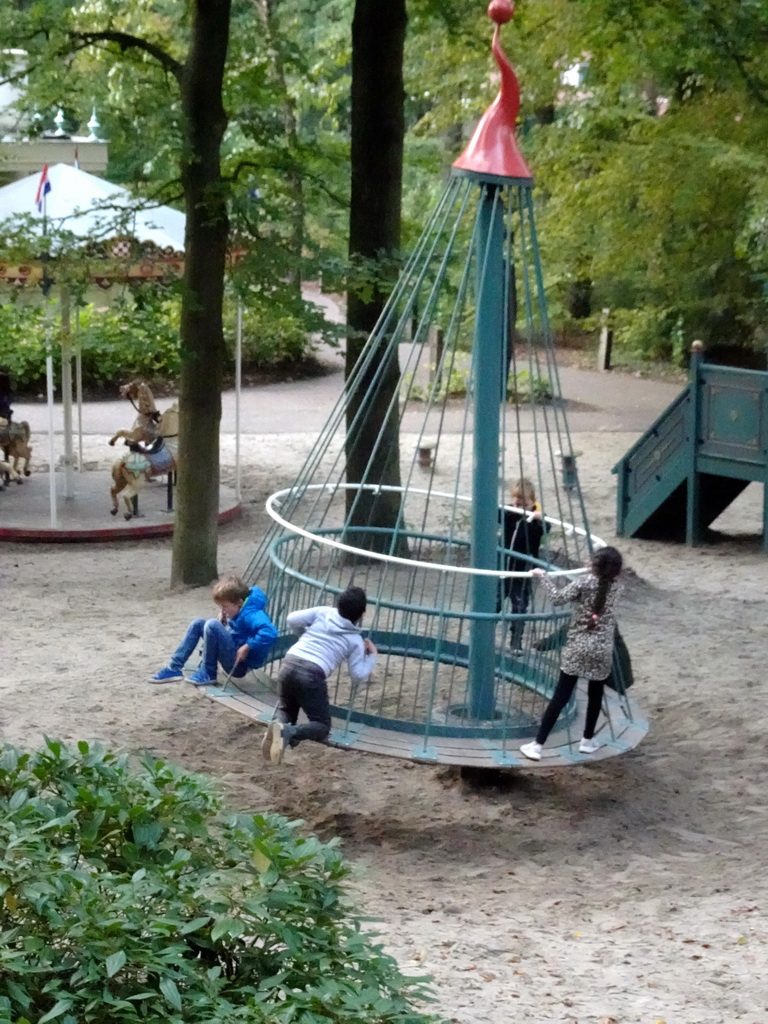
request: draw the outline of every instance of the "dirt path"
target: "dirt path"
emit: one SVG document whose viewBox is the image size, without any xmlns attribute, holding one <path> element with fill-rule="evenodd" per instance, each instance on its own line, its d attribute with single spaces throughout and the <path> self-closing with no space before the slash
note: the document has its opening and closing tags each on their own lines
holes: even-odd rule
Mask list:
<svg viewBox="0 0 768 1024">
<path fill-rule="evenodd" d="M 135 751 L 146 749 L 217 777 L 238 806 L 273 808 L 304 820 L 325 836 L 340 834 L 357 869 L 356 892 L 406 970 L 433 974 L 439 1011 L 461 1024 L 501 1024 L 507 1020 L 577 1024 L 764 1024 L 768 1017 L 765 971 L 768 825 L 765 764 L 766 562 L 756 537 L 762 494 L 750 487 L 718 525 L 734 535 L 715 547 L 694 550 L 641 542 L 620 543 L 637 578 L 630 587 L 622 620 L 637 672 L 636 694 L 652 722 L 648 740 L 627 756 L 567 772 L 509 773 L 495 789 L 470 790 L 455 772 L 305 745 L 280 769 L 265 768 L 258 753 L 260 730 L 205 700 L 189 686 L 150 687 L 143 680 L 163 662 L 189 618 L 210 608 L 207 589 L 169 595 L 170 548 L 164 541 L 80 547 L 2 546 L 5 657 L 0 688 L 3 739 L 33 744 L 45 733 L 65 738 L 94 738 Z M 244 437 L 246 518 L 221 532 L 220 570 L 241 570 L 264 523 L 264 496 L 290 482 L 311 439 L 306 433 Z M 597 424 L 592 432 L 576 432 L 582 484 L 595 533 L 613 539 L 614 484 L 609 467 L 635 437 L 635 431 L 602 432 Z M 225 474 L 232 476 L 232 438 L 224 438 Z"/>
</svg>

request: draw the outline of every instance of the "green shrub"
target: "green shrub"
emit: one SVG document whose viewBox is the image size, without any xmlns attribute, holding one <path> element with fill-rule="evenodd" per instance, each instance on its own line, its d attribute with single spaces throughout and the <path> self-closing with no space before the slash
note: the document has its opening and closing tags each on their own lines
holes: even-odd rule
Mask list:
<svg viewBox="0 0 768 1024">
<path fill-rule="evenodd" d="M 324 844 L 277 815 L 227 815 L 206 782 L 152 758 L 133 771 L 125 759 L 83 742 L 74 749 L 50 740 L 35 754 L 4 746 L 0 752 L 0 1023 L 8 1024 L 222 1024 L 238 1021 L 264 1024 L 418 1024 L 428 1019 L 412 1008 L 414 998 L 424 995 L 423 983 L 403 977 L 393 959 L 361 932 L 359 919 L 350 911 L 343 886 L 349 872 L 334 843 Z"/>
<path fill-rule="evenodd" d="M 444 374 L 437 388 L 433 390 L 432 385 L 426 386 L 412 382 L 413 374 L 406 374 L 404 381 L 404 397 L 417 401 L 441 402 L 447 398 L 457 398 L 466 396 L 469 379 L 469 371 L 454 365 L 448 375 Z M 508 400 L 514 404 L 533 403 L 540 404 L 551 400 L 553 396 L 549 379 L 538 375 L 532 376 L 528 370 L 522 370 L 509 377 L 507 393 Z M 433 366 L 428 368 L 433 374 Z"/>
<path fill-rule="evenodd" d="M 180 368 L 180 300 L 172 293 L 148 288 L 134 295 L 128 294 L 103 308 L 88 304 L 79 310 L 79 337 L 82 348 L 83 381 L 86 387 L 102 387 L 139 376 L 150 381 L 176 379 Z M 302 360 L 312 351 L 312 334 L 330 341 L 336 332 L 328 328 L 321 317 L 307 309 L 294 312 L 278 304 L 255 300 L 246 308 L 243 323 L 243 364 L 246 369 L 261 369 Z M 45 390 L 46 322 L 43 307 L 11 301 L 0 305 L 0 365 L 10 371 L 15 391 Z M 236 301 L 228 295 L 224 309 L 224 333 L 228 356 L 234 361 L 236 321 Z M 60 372 L 60 323 L 58 307 L 53 305 L 49 328 L 52 332 L 54 364 L 57 380 Z"/>
</svg>

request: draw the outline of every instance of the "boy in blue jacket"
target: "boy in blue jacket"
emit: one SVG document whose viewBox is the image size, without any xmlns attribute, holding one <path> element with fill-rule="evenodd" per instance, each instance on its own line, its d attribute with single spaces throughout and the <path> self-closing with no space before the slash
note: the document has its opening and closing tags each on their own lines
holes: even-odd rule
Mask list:
<svg viewBox="0 0 768 1024">
<path fill-rule="evenodd" d="M 213 599 L 220 609 L 218 617 L 206 620 L 201 618 L 192 621 L 182 641 L 167 665 L 150 678 L 150 683 L 165 683 L 184 679 L 182 669 L 202 638 L 204 643 L 202 665 L 188 678 L 195 686 L 215 684 L 219 663 L 226 673 L 236 678 L 242 677 L 249 669 L 263 666 L 268 651 L 279 634 L 265 611 L 267 597 L 258 586 L 249 587 L 241 578 L 229 576 L 222 579 L 213 586 Z"/>
</svg>

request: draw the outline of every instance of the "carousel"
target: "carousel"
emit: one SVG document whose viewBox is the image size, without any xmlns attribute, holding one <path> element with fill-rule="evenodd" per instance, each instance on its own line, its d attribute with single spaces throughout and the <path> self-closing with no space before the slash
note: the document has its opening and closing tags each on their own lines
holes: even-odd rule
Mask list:
<svg viewBox="0 0 768 1024">
<path fill-rule="evenodd" d="M 124 381 L 114 403 L 101 403 L 97 411 L 84 407 L 79 307 L 68 284 L 56 280 L 56 250 L 28 262 L 0 263 L 0 294 L 22 302 L 44 304 L 47 324 L 46 406 L 25 406 L 24 418 L 0 416 L 0 540 L 49 541 L 91 541 L 163 536 L 173 533 L 178 417 L 175 402 L 160 408 L 146 381 Z M 184 274 L 184 214 L 165 205 L 138 210 L 131 192 L 63 162 L 0 188 L 0 224 L 29 218 L 42 239 L 52 226 L 61 226 L 75 239 L 79 279 L 84 285 L 84 300 L 105 305 L 140 283 L 173 282 Z M 238 443 L 235 487 L 220 486 L 219 522 L 226 522 L 240 511 Z M 239 423 L 241 331 L 238 316 L 236 419 Z M 54 348 L 60 347 L 60 402 L 55 401 Z"/>
</svg>

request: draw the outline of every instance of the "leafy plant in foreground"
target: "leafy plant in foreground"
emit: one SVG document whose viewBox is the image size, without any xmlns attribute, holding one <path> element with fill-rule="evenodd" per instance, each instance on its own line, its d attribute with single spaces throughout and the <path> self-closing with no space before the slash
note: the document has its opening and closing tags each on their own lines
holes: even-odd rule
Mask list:
<svg viewBox="0 0 768 1024">
<path fill-rule="evenodd" d="M 205 781 L 152 758 L 133 771 L 125 758 L 82 742 L 74 749 L 49 739 L 43 749 L 33 754 L 5 746 L 0 752 L 0 1024 L 139 1024 L 222 1024 L 239 1021 L 255 1024 L 419 1024 L 428 1020 L 413 1008 L 414 999 L 425 996 L 424 983 L 403 977 L 393 959 L 360 930 L 360 922 L 347 905 L 343 883 L 349 873 L 334 842 L 323 844 L 278 815 L 228 815 Z"/>
</svg>

